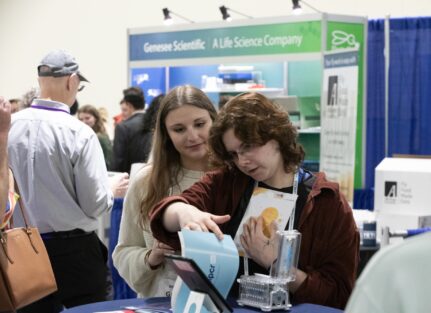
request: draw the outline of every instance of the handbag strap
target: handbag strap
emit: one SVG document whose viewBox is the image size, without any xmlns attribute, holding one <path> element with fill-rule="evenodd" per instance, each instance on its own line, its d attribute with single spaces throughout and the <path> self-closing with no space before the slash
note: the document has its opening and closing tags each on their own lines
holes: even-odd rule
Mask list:
<svg viewBox="0 0 431 313">
<path fill-rule="evenodd" d="M 33 241 L 32 236 L 33 232 L 31 228 L 29 227 L 27 218 L 26 213 L 26 208 L 22 199 L 20 190 L 14 174 L 12 173 L 14 180 L 14 187 L 19 196 L 18 201 L 25 225 L 25 232 L 27 235 L 31 245 L 36 254 L 40 253 L 39 252 L 38 248 L 36 246 Z M 10 263 L 13 264 L 15 260 L 13 260 L 8 252 L 8 251 L 7 247 L 6 249 L 7 243 L 4 236 L 3 235 L 2 231 L 0 231 L 0 241 L 2 248 Z M 13 219 L 11 223 L 11 228 L 14 228 L 13 221 Z"/>
<path fill-rule="evenodd" d="M 12 173 L 14 181 L 14 187 L 18 195 L 19 195 L 18 200 L 18 201 L 23 218 L 25 225 L 26 229 L 30 228 L 29 227 L 26 213 L 27 211 L 23 201 L 22 200 L 21 192 L 20 191 L 17 181 L 13 172 Z M 13 221 L 13 219 L 11 219 L 11 228 L 14 228 Z"/>
</svg>

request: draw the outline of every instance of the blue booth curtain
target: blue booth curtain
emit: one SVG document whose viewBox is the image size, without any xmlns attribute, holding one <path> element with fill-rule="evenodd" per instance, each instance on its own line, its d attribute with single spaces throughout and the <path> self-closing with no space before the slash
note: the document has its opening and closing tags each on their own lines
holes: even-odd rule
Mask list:
<svg viewBox="0 0 431 313">
<path fill-rule="evenodd" d="M 384 20 L 370 20 L 368 24 L 367 70 L 367 85 L 366 126 L 366 178 L 365 185 L 366 189 L 374 187 L 374 169 L 385 156 L 384 142 L 385 142 L 385 107 L 384 103 L 385 95 L 385 83 L 384 36 Z"/>
<path fill-rule="evenodd" d="M 390 50 L 388 136 L 388 156 L 395 154 L 406 154 L 427 155 L 431 154 L 431 28 L 431 17 L 419 17 L 417 18 L 406 18 L 390 19 Z M 368 24 L 367 70 L 366 149 L 365 180 L 365 189 L 355 190 L 354 208 L 373 208 L 373 194 L 375 175 L 375 167 L 385 158 L 385 117 L 384 86 L 385 80 L 384 73 L 385 69 L 384 50 L 384 20 L 370 20 Z"/>
<path fill-rule="evenodd" d="M 389 156 L 393 154 L 413 154 L 422 155 L 431 154 L 431 38 L 431 18 L 405 18 L 391 20 L 390 45 L 390 63 L 391 61 L 389 80 L 389 144 L 388 148 Z"/>
</svg>

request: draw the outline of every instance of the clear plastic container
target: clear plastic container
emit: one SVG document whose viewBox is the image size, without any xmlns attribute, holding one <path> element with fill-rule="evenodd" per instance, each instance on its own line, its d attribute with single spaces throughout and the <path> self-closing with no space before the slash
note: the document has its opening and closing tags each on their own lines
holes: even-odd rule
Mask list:
<svg viewBox="0 0 431 313">
<path fill-rule="evenodd" d="M 282 309 L 286 310 L 290 309 L 291 305 L 289 299 L 289 294 L 288 283 L 296 279 L 296 270 L 298 262 L 301 239 L 301 234 L 295 230 L 290 230 L 286 231 L 277 231 L 278 245 L 277 247 L 278 253 L 277 259 L 271 268 L 271 275 L 256 274 L 251 276 L 245 275 L 241 276 L 238 280 L 239 286 L 239 295 L 238 304 L 255 307 L 265 311 L 269 311 Z"/>
<path fill-rule="evenodd" d="M 263 311 L 279 310 L 281 309 L 286 310 L 290 309 L 291 305 L 289 301 L 289 295 L 287 285 L 274 280 L 271 276 L 256 274 L 255 275 L 249 276 L 243 275 L 238 280 L 240 288 L 239 289 L 239 295 L 238 304 L 259 308 Z"/>
<path fill-rule="evenodd" d="M 301 234 L 296 230 L 289 230 L 285 231 L 277 231 L 278 243 L 278 256 L 276 261 L 271 267 L 271 277 L 279 280 L 283 282 L 287 282 L 294 281 L 296 277 L 296 270 L 298 263 L 299 254 L 301 239 Z"/>
</svg>

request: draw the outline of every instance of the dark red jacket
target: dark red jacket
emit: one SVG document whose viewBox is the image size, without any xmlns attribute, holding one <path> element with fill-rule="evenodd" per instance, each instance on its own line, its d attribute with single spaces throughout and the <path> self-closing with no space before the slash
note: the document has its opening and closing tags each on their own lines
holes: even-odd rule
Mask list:
<svg viewBox="0 0 431 313">
<path fill-rule="evenodd" d="M 311 303 L 340 308 L 344 308 L 353 288 L 359 257 L 359 235 L 351 209 L 344 197 L 340 194 L 338 184 L 327 181 L 323 173 L 317 173 L 310 188 L 307 200 L 299 218 L 298 229 L 302 236 L 298 268 L 307 273 L 308 277 L 292 297 L 293 303 Z M 164 229 L 162 222 L 163 211 L 171 203 L 181 201 L 195 206 L 204 211 L 219 215 L 229 214 L 233 215 L 238 206 L 240 199 L 250 182 L 250 178 L 236 169 L 223 169 L 207 173 L 202 179 L 180 195 L 166 198 L 156 205 L 151 215 L 151 228 L 155 238 L 179 249 L 180 245 L 177 234 L 168 232 Z M 220 230 L 224 231 L 225 225 L 221 225 Z"/>
</svg>

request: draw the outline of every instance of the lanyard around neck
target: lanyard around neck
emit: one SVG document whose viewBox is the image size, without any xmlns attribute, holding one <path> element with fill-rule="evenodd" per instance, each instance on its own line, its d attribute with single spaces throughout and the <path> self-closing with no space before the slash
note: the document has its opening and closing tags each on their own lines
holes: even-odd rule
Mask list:
<svg viewBox="0 0 431 313">
<path fill-rule="evenodd" d="M 71 113 L 69 112 L 68 111 L 63 109 L 50 107 L 41 105 L 31 105 L 31 108 L 44 110 L 53 111 L 63 112 L 69 114 Z"/>
<path fill-rule="evenodd" d="M 299 178 L 299 170 L 300 169 L 296 170 L 294 177 L 293 188 L 293 195 L 297 195 L 298 190 Z M 289 225 L 288 230 L 293 230 L 294 225 L 296 204 L 297 201 L 297 199 L 293 205 L 293 207 L 290 218 L 289 219 Z"/>
</svg>

